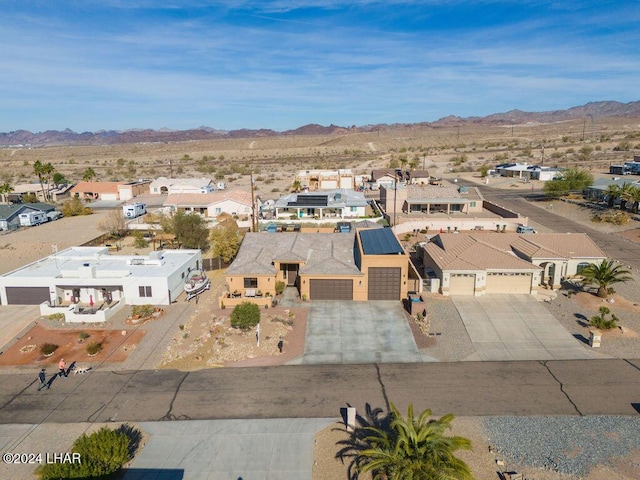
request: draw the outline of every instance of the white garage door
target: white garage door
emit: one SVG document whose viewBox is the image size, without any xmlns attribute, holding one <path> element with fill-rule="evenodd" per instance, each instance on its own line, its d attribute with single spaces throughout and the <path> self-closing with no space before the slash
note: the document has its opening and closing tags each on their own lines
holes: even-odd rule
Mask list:
<svg viewBox="0 0 640 480">
<path fill-rule="evenodd" d="M 489 273 L 487 276 L 486 289 L 486 293 L 501 293 L 524 294 L 529 294 L 531 289 L 531 274 L 507 273 Z"/>
<path fill-rule="evenodd" d="M 450 284 L 449 295 L 474 295 L 475 289 L 475 274 L 452 274 L 450 277 Z"/>
</svg>

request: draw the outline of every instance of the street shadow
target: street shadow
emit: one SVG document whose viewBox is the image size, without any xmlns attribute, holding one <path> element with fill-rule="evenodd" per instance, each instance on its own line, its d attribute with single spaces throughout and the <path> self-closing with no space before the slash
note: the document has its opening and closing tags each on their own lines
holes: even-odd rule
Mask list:
<svg viewBox="0 0 640 480">
<path fill-rule="evenodd" d="M 381 407 L 373 408 L 368 402 L 365 406 L 365 411 L 364 415 L 356 414 L 356 427 L 351 431 L 347 430 L 346 413 L 346 408 L 341 409 L 344 421 L 339 427 L 334 428 L 334 431 L 349 432 L 349 438 L 336 442 L 340 449 L 334 457 L 344 463 L 348 462 L 348 480 L 357 480 L 358 476 L 357 468 L 361 452 L 371 448 L 371 437 L 374 430 L 389 432 L 392 418 L 391 412 L 385 412 Z M 347 404 L 349 408 L 352 405 Z"/>
<path fill-rule="evenodd" d="M 114 477 L 110 477 L 119 480 L 147 480 L 151 479 L 174 480 L 182 480 L 185 478 L 183 469 L 147 468 L 131 468 L 122 470 Z"/>
<path fill-rule="evenodd" d="M 573 337 L 579 341 L 587 345 L 589 345 L 589 340 L 581 334 L 573 334 Z"/>
<path fill-rule="evenodd" d="M 588 319 L 585 315 L 578 313 L 574 313 L 574 317 L 578 320 L 576 320 L 579 325 L 583 327 L 588 327 L 590 324 Z"/>
<path fill-rule="evenodd" d="M 134 458 L 137 453 L 141 447 L 142 433 L 139 429 L 129 424 L 122 424 L 115 432 L 124 434 L 128 437 L 129 441 L 129 449 L 128 453 L 130 458 Z"/>
<path fill-rule="evenodd" d="M 631 405 L 640 415 L 640 403 L 632 403 Z"/>
</svg>

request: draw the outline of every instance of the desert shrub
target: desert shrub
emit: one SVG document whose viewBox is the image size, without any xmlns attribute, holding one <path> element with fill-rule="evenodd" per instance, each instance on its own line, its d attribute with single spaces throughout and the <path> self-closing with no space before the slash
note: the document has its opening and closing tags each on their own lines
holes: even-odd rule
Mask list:
<svg viewBox="0 0 640 480">
<path fill-rule="evenodd" d="M 285 288 L 285 283 L 282 281 L 277 281 L 275 285 L 275 290 L 277 295 L 278 294 L 279 295 L 283 293 Z"/>
<path fill-rule="evenodd" d="M 103 347 L 102 343 L 98 342 L 92 342 L 87 345 L 86 349 L 86 353 L 89 355 L 95 355 L 102 351 Z"/>
<path fill-rule="evenodd" d="M 149 304 L 145 304 L 147 305 L 134 305 L 132 308 L 132 315 L 134 316 L 138 315 L 140 318 L 144 318 L 148 317 L 152 315 L 154 311 L 154 307 Z"/>
<path fill-rule="evenodd" d="M 62 313 L 56 313 L 48 316 L 48 319 L 53 320 L 58 320 L 60 321 L 65 319 L 65 315 Z"/>
<path fill-rule="evenodd" d="M 141 231 L 136 231 L 133 233 L 134 241 L 134 246 L 137 248 L 145 248 L 149 246 L 149 243 L 145 240 L 144 235 Z"/>
<path fill-rule="evenodd" d="M 83 332 L 79 332 L 78 337 L 80 340 L 84 340 L 90 337 L 90 334 L 86 332 L 82 331 Z"/>
<path fill-rule="evenodd" d="M 612 329 L 617 327 L 617 323 L 619 319 L 615 314 L 611 313 L 609 308 L 605 306 L 601 306 L 599 309 L 599 315 L 591 317 L 590 321 L 590 325 L 595 327 L 599 329 L 606 330 Z M 610 315 L 610 318 L 607 318 L 607 315 Z"/>
<path fill-rule="evenodd" d="M 71 199 L 66 201 L 62 204 L 61 209 L 64 217 L 76 216 L 83 215 L 88 215 L 93 213 L 92 209 L 85 206 L 82 201 L 77 196 Z"/>
<path fill-rule="evenodd" d="M 44 355 L 48 355 L 46 356 L 53 354 L 59 347 L 58 345 L 49 343 L 45 343 L 40 348 L 40 352 Z"/>
<path fill-rule="evenodd" d="M 124 425 L 115 431 L 105 427 L 89 435 L 84 434 L 77 439 L 72 446 L 71 453 L 79 454 L 80 462 L 68 463 L 56 463 L 44 464 L 36 470 L 41 480 L 51 480 L 77 478 L 106 478 L 116 472 L 133 457 L 134 446 L 140 441 L 140 432 L 128 426 Z"/>
<path fill-rule="evenodd" d="M 235 306 L 230 316 L 231 326 L 237 328 L 244 330 L 249 330 L 260 322 L 260 310 L 257 304 L 249 302 L 243 302 L 236 306 Z"/>
<path fill-rule="evenodd" d="M 612 224 L 617 225 L 625 225 L 630 222 L 631 218 L 629 214 L 625 212 L 619 211 L 608 211 L 594 214 L 591 218 L 592 222 L 599 223 L 603 222 Z"/>
</svg>

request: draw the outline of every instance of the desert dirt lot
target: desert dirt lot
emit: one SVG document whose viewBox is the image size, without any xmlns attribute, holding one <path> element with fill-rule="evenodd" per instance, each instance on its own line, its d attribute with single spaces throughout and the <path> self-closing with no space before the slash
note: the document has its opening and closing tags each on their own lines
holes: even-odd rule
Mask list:
<svg viewBox="0 0 640 480">
<path fill-rule="evenodd" d="M 30 165 L 37 159 L 51 163 L 72 181 L 78 181 L 87 165 L 95 169 L 99 180 L 119 180 L 172 175 L 176 177 L 209 176 L 227 182 L 229 188 L 249 189 L 252 170 L 257 194 L 263 199 L 276 198 L 287 191 L 297 170 L 313 168 L 352 168 L 356 173 L 369 174 L 373 168 L 386 168 L 395 165 L 428 169 L 432 175 L 449 177 L 469 176 L 482 165 L 492 166 L 503 161 L 537 163 L 543 160 L 545 165 L 582 165 L 600 175 L 609 165 L 631 160 L 633 152 L 613 150 L 624 137 L 640 130 L 640 119 L 602 119 L 596 131 L 584 133 L 582 120 L 550 125 L 435 129 L 426 127 L 396 128 L 365 134 L 218 140 L 167 144 L 26 148 L 0 149 L 0 182 L 16 183 L 35 180 Z M 307 311 L 303 306 L 286 309 L 269 309 L 262 327 L 260 348 L 253 332 L 241 333 L 229 328 L 229 310 L 217 309 L 216 298 L 223 287 L 218 273 L 212 273 L 215 286 L 202 297 L 194 315 L 186 319 L 164 350 L 161 368 L 191 369 L 282 364 L 303 353 Z M 49 224 L 0 235 L 0 273 L 5 273 L 50 254 L 54 244 L 59 250 L 83 243 L 101 234 L 96 225 L 105 212 L 97 211 L 92 216 L 67 218 Z M 481 418 L 455 418 L 453 433 L 472 439 L 475 451 L 461 453 L 479 480 L 499 479 L 494 453 L 488 450 L 489 441 Z M 314 480 L 347 479 L 347 466 L 335 458 L 338 441 L 346 438 L 337 424 L 318 433 L 314 454 Z M 627 457 L 612 460 L 611 464 L 599 466 L 582 480 L 638 480 L 637 451 Z M 539 480 L 579 480 L 575 477 L 510 463 L 508 468 Z M 553 211 L 590 224 L 590 212 L 568 204 L 559 205 Z M 638 224 L 615 228 L 601 224 L 597 227 L 633 239 L 640 239 Z M 579 150 L 586 146 L 593 150 L 584 158 L 579 158 Z M 282 334 L 284 341 L 283 353 L 279 353 L 276 344 Z M 503 187 L 525 191 L 529 185 L 511 186 L 512 182 Z M 578 295 L 575 300 L 588 303 L 592 298 Z M 417 344 L 425 344 L 423 337 Z"/>
</svg>

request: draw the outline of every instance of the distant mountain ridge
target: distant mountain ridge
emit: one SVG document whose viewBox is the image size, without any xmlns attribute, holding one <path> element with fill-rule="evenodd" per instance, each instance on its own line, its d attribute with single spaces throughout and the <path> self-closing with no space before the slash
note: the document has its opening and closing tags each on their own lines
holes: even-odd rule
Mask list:
<svg viewBox="0 0 640 480">
<path fill-rule="evenodd" d="M 123 131 L 107 130 L 77 133 L 69 129 L 61 131 L 55 130 L 33 133 L 26 130 L 19 130 L 0 134 L 0 145 L 8 146 L 27 145 L 32 146 L 61 145 L 141 143 L 146 142 L 172 142 L 228 138 L 253 138 L 283 135 L 325 135 L 375 131 L 410 124 L 383 124 L 345 127 L 333 125 L 325 126 L 314 124 L 307 124 L 296 129 L 279 132 L 269 129 L 243 129 L 226 131 L 203 126 L 190 130 L 152 129 L 134 129 Z M 482 125 L 515 125 L 529 123 L 550 123 L 584 118 L 619 117 L 640 117 L 640 101 L 625 103 L 613 101 L 592 102 L 564 110 L 540 112 L 525 112 L 517 109 L 502 113 L 497 113 L 482 117 L 468 117 L 446 116 L 434 122 L 421 122 L 417 125 L 432 127 L 440 127 L 475 124 Z"/>
</svg>

